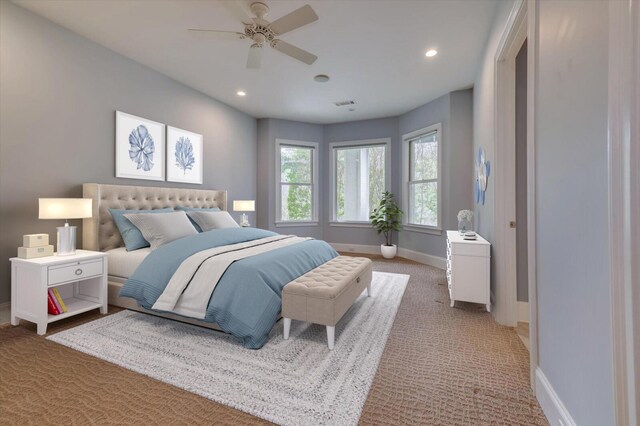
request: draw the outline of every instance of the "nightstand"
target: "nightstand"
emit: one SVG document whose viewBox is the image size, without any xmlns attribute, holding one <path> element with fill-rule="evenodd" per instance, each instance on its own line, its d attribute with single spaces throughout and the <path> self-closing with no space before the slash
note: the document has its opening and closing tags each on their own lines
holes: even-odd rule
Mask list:
<svg viewBox="0 0 640 426">
<path fill-rule="evenodd" d="M 11 325 L 18 325 L 20 318 L 37 324 L 37 334 L 45 335 L 48 324 L 80 313 L 99 308 L 102 314 L 107 314 L 107 253 L 83 250 L 77 250 L 75 255 L 58 256 L 58 255 L 31 259 L 11 258 L 12 271 L 11 294 Z M 56 287 L 69 311 L 58 315 L 48 314 L 47 303 L 48 288 Z"/>
</svg>

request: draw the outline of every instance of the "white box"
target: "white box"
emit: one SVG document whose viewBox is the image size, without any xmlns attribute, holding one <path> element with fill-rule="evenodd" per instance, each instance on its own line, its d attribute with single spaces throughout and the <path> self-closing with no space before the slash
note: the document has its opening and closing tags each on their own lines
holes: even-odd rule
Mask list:
<svg viewBox="0 0 640 426">
<path fill-rule="evenodd" d="M 54 252 L 53 245 L 48 245 L 40 247 L 18 247 L 18 258 L 28 259 L 41 257 L 52 256 Z"/>
<path fill-rule="evenodd" d="M 40 247 L 49 245 L 49 234 L 29 234 L 23 236 L 23 247 L 26 248 Z"/>
</svg>

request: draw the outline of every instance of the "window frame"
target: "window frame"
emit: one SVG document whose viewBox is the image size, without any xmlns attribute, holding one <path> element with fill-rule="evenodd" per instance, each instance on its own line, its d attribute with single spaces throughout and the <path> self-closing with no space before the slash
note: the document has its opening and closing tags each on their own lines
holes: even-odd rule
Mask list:
<svg viewBox="0 0 640 426">
<path fill-rule="evenodd" d="M 403 135 L 402 140 L 402 172 L 403 176 L 402 193 L 402 207 L 405 212 L 403 216 L 403 228 L 407 230 L 442 235 L 442 215 L 443 205 L 442 194 L 443 185 L 442 162 L 443 142 L 442 123 L 437 123 Z M 425 181 L 437 183 L 437 225 L 435 226 L 418 224 L 409 222 L 410 196 L 410 187 L 411 183 L 410 176 L 411 166 L 410 143 L 415 140 L 434 132 L 436 133 L 437 150 L 438 160 L 437 168 L 438 172 L 437 179 L 430 179 Z"/>
<path fill-rule="evenodd" d="M 319 222 L 318 217 L 318 172 L 319 144 L 315 142 L 281 139 L 275 139 L 276 148 L 275 153 L 275 184 L 276 204 L 275 226 L 317 226 Z M 286 146 L 311 149 L 311 178 L 312 180 L 310 184 L 287 183 L 281 181 L 281 146 Z M 308 185 L 311 187 L 312 195 L 312 204 L 311 208 L 312 220 L 282 220 L 282 210 L 281 189 L 283 184 Z"/>
<path fill-rule="evenodd" d="M 330 158 L 330 218 L 329 225 L 340 227 L 357 227 L 372 228 L 370 221 L 337 221 L 337 177 L 337 169 L 336 165 L 337 157 L 336 153 L 338 148 L 355 147 L 360 148 L 368 146 L 384 146 L 385 150 L 385 190 L 390 191 L 391 185 L 391 138 L 380 138 L 374 139 L 333 142 L 329 144 Z"/>
</svg>

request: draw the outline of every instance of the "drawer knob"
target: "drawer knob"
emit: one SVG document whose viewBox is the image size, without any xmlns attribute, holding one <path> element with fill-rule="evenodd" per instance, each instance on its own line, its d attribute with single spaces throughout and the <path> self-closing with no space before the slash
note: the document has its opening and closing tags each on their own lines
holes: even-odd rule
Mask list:
<svg viewBox="0 0 640 426">
<path fill-rule="evenodd" d="M 81 275 L 83 272 L 84 271 L 80 268 L 79 268 L 75 270 L 75 275 Z"/>
</svg>

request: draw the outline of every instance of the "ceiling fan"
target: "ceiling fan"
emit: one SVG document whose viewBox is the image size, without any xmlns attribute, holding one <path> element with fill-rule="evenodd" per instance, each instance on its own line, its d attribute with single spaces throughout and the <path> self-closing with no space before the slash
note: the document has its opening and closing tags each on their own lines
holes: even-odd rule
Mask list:
<svg viewBox="0 0 640 426">
<path fill-rule="evenodd" d="M 310 65 L 317 61 L 317 56 L 277 38 L 288 32 L 318 20 L 318 17 L 310 5 L 306 5 L 272 22 L 265 20 L 270 8 L 264 2 L 255 2 L 250 5 L 251 12 L 256 16 L 250 16 L 242 5 L 236 1 L 226 1 L 225 3 L 244 26 L 244 32 L 224 31 L 205 29 L 188 29 L 195 34 L 217 37 L 222 36 L 252 40 L 247 61 L 247 68 L 254 69 L 260 69 L 263 45 L 268 44 L 273 48 L 295 59 Z"/>
</svg>

